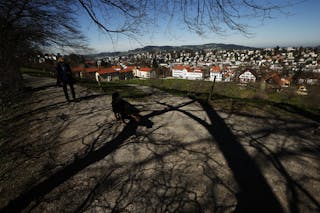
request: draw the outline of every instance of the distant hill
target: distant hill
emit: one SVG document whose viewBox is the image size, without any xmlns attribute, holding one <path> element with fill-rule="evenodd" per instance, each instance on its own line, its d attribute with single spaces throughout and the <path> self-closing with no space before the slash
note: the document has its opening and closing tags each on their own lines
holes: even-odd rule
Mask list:
<svg viewBox="0 0 320 213">
<path fill-rule="evenodd" d="M 210 44 L 195 45 L 191 45 L 173 46 L 146 46 L 142 48 L 138 48 L 133 50 L 127 51 L 129 52 L 133 52 L 160 51 L 180 50 L 189 49 L 195 50 L 208 49 L 221 49 L 228 50 L 235 49 L 239 50 L 248 49 L 256 49 L 256 48 L 238 45 L 232 44 L 212 43 L 208 43 Z"/>
<path fill-rule="evenodd" d="M 90 55 L 91 57 L 102 58 L 100 57 L 114 56 L 118 56 L 132 54 L 136 54 L 142 52 L 150 52 L 165 51 L 184 50 L 189 49 L 193 50 L 210 49 L 230 50 L 234 49 L 235 50 L 240 50 L 249 49 L 249 50 L 253 49 L 257 49 L 257 48 L 232 44 L 213 43 L 209 43 L 209 44 L 196 45 L 192 45 L 172 46 L 147 46 L 140 48 L 135 48 L 137 49 L 121 52 L 104 52 Z"/>
</svg>

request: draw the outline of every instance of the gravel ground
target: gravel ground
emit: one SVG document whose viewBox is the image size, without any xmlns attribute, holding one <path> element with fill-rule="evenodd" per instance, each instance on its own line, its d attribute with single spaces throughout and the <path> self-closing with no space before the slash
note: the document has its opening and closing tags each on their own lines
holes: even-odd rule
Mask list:
<svg viewBox="0 0 320 213">
<path fill-rule="evenodd" d="M 190 98 L 174 96 L 152 88 L 136 86 L 146 93 L 146 97 L 140 100 L 134 99 L 128 101 L 139 108 L 144 120 L 138 124 L 131 122 L 127 124 L 115 120 L 111 107 L 111 97 L 76 85 L 77 101 L 69 103 L 65 101 L 62 89 L 54 86 L 54 79 L 25 76 L 27 86 L 32 87 L 32 95 L 25 101 L 23 109 L 1 117 L 2 123 L 6 123 L 10 135 L 0 143 L 0 209 L 9 212 L 146 212 L 320 212 L 320 139 L 314 132 L 320 123 L 293 114 L 270 110 L 256 109 L 251 113 L 244 113 L 236 109 L 226 112 L 209 107 L 206 103 L 199 102 Z"/>
</svg>

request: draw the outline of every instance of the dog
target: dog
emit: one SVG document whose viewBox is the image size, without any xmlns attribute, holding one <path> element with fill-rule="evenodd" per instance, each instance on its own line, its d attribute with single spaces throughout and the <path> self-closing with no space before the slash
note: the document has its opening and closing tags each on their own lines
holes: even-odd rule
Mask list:
<svg viewBox="0 0 320 213">
<path fill-rule="evenodd" d="M 128 120 L 138 122 L 140 121 L 142 117 L 139 113 L 140 113 L 138 109 L 128 102 L 122 99 L 119 94 L 120 93 L 116 92 L 112 94 L 112 109 L 117 120 L 122 120 L 122 122 L 126 123 L 125 119 L 130 119 Z"/>
</svg>

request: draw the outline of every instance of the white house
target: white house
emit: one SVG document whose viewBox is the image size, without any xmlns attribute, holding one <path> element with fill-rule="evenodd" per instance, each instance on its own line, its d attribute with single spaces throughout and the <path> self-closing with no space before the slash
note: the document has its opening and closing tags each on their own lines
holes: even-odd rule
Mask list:
<svg viewBox="0 0 320 213">
<path fill-rule="evenodd" d="M 172 69 L 172 77 L 176 78 L 180 78 L 185 79 L 187 74 L 187 71 L 192 69 L 188 66 L 184 66 L 178 65 L 176 67 L 175 65 Z"/>
<path fill-rule="evenodd" d="M 247 70 L 245 71 L 239 75 L 239 79 L 241 83 L 244 83 L 255 82 L 257 78 L 253 71 L 249 70 Z"/>
<path fill-rule="evenodd" d="M 193 80 L 202 80 L 203 78 L 203 72 L 201 68 L 194 68 L 193 70 L 191 69 L 187 70 L 186 77 L 186 79 Z"/>
<path fill-rule="evenodd" d="M 145 67 L 143 68 L 141 68 L 137 70 L 137 77 L 142 78 L 155 78 L 156 76 L 155 77 L 155 73 L 151 68 Z"/>
<path fill-rule="evenodd" d="M 214 66 L 210 68 L 210 77 L 209 79 L 210 81 L 214 81 L 214 78 L 216 82 L 218 82 L 222 81 L 223 76 L 221 68 L 218 66 Z"/>
</svg>

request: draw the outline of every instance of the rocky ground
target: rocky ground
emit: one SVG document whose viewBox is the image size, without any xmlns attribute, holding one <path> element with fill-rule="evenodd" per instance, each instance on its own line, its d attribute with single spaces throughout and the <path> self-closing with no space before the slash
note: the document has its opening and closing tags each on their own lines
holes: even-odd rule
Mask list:
<svg viewBox="0 0 320 213">
<path fill-rule="evenodd" d="M 250 112 L 244 112 L 236 108 L 226 111 L 213 107 L 208 104 L 191 98 L 174 96 L 149 87 L 137 87 L 145 93 L 145 98 L 128 100 L 140 110 L 144 120 L 139 123 L 131 122 L 127 124 L 116 121 L 111 109 L 111 96 L 89 90 L 76 85 L 77 100 L 69 103 L 65 101 L 62 88 L 56 87 L 54 79 L 25 76 L 26 86 L 31 88 L 30 97 L 25 100 L 22 107 L 17 110 L 1 116 L 1 122 L 9 134 L 0 142 L 0 208 L 5 212 L 180 212 L 320 212 L 320 140 L 315 131 L 320 122 L 287 112 L 255 108 Z"/>
</svg>

